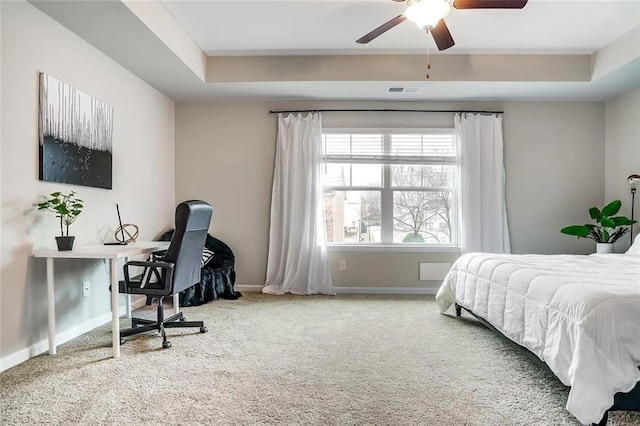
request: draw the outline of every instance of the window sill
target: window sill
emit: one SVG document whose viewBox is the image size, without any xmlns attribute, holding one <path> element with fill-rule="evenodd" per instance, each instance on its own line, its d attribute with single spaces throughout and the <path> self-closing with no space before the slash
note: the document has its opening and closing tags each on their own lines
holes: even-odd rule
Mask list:
<svg viewBox="0 0 640 426">
<path fill-rule="evenodd" d="M 367 245 L 363 244 L 336 244 L 332 245 L 328 245 L 326 249 L 330 252 L 428 252 L 451 253 L 460 253 L 460 247 L 456 246 L 416 245 L 403 245 L 397 244 L 393 245 L 389 244 L 388 245 L 378 244 L 375 245 L 371 244 Z"/>
</svg>

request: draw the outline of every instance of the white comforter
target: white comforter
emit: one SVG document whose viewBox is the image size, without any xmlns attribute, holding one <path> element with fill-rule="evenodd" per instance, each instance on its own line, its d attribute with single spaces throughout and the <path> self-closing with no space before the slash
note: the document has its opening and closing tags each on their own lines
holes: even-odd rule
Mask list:
<svg viewBox="0 0 640 426">
<path fill-rule="evenodd" d="M 640 379 L 640 256 L 624 255 L 598 255 L 584 256 L 562 255 L 500 255 L 472 253 L 461 256 L 452 267 L 436 297 L 440 310 L 444 313 L 453 303 L 457 303 L 485 319 L 512 340 L 527 348 L 543 360 L 564 384 L 571 387 L 566 408 L 583 424 L 597 423 L 612 404 L 615 392 L 629 392 Z"/>
</svg>

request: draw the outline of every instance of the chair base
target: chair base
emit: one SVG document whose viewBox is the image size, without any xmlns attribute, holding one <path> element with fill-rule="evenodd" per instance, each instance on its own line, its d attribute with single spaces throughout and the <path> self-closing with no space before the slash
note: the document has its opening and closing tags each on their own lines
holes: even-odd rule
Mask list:
<svg viewBox="0 0 640 426">
<path fill-rule="evenodd" d="M 132 318 L 132 327 L 127 329 L 121 329 L 120 332 L 121 343 L 125 342 L 123 338 L 155 330 L 161 333 L 163 340 L 162 345 L 164 349 L 171 347 L 171 343 L 167 340 L 165 328 L 172 328 L 199 327 L 202 334 L 208 331 L 204 325 L 203 321 L 186 321 L 182 312 L 173 315 L 165 319 L 164 316 L 164 309 L 162 305 L 162 299 L 160 299 L 158 304 L 157 313 L 157 320 L 150 320 L 138 318 Z"/>
</svg>

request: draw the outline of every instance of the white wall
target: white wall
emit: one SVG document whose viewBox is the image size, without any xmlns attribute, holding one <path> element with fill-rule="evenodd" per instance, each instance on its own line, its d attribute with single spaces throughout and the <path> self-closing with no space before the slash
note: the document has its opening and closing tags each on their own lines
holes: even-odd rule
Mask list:
<svg viewBox="0 0 640 426">
<path fill-rule="evenodd" d="M 498 103 L 448 102 L 416 103 L 415 102 L 305 102 L 179 103 L 176 107 L 176 194 L 178 199 L 200 197 L 211 201 L 215 210 L 212 228 L 215 235 L 229 244 L 237 255 L 238 285 L 263 285 L 266 271 L 270 206 L 276 134 L 276 117 L 268 113 L 270 109 L 359 108 L 505 109 L 504 124 L 508 214 L 511 228 L 513 252 L 518 253 L 591 253 L 594 245 L 559 234 L 563 226 L 584 221 L 589 207 L 601 204 L 604 198 L 604 103 Z M 414 253 L 330 252 L 330 258 L 335 287 L 435 287 L 439 283 L 418 281 L 418 262 L 451 262 L 457 257 L 455 253 Z M 347 113 L 336 114 L 326 113 L 322 119 L 325 127 L 453 127 L 453 114 Z M 338 271 L 338 259 L 347 259 L 348 271 Z"/>
<path fill-rule="evenodd" d="M 58 231 L 54 215 L 34 212 L 33 204 L 44 195 L 56 190 L 77 192 L 85 202 L 85 210 L 70 228 L 78 245 L 97 243 L 111 239 L 117 222 L 113 202 L 119 202 L 124 222 L 139 224 L 141 240 L 152 239 L 171 225 L 175 206 L 174 131 L 174 103 L 27 2 L 1 2 L 2 68 L 1 196 L 2 208 L 2 241 L 0 305 L 0 359 L 24 350 L 46 338 L 47 320 L 44 261 L 31 256 L 34 250 L 55 247 L 54 237 Z M 113 190 L 109 190 L 38 181 L 38 76 L 39 72 L 46 72 L 84 92 L 101 99 L 114 108 L 113 165 Z M 107 267 L 103 261 L 56 261 L 56 314 L 59 333 L 79 324 L 94 320 L 110 312 Z M 81 283 L 84 279 L 92 281 L 91 295 L 84 300 L 81 296 Z"/>
<path fill-rule="evenodd" d="M 606 131 L 606 173 L 605 196 L 607 202 L 617 199 L 621 200 L 623 204 L 621 214 L 631 217 L 631 199 L 630 188 L 627 183 L 627 177 L 632 174 L 640 174 L 640 88 L 625 93 L 606 103 L 606 119 L 605 123 Z M 629 233 L 616 244 L 616 251 L 625 251 L 630 244 Z M 640 219 L 640 192 L 636 194 L 635 215 L 636 220 Z M 640 225 L 635 225 L 634 230 L 634 236 L 640 232 Z"/>
</svg>

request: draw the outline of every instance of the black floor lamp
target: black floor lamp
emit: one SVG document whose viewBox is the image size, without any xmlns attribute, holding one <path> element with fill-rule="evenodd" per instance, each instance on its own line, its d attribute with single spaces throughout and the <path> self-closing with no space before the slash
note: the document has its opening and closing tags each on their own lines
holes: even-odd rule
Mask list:
<svg viewBox="0 0 640 426">
<path fill-rule="evenodd" d="M 632 200 L 631 207 L 631 220 L 634 220 L 634 212 L 635 196 L 638 186 L 640 186 L 640 175 L 636 174 L 633 174 L 628 177 L 628 183 L 631 189 Z M 631 244 L 633 244 L 633 223 L 631 226 L 631 230 L 630 234 Z"/>
</svg>

